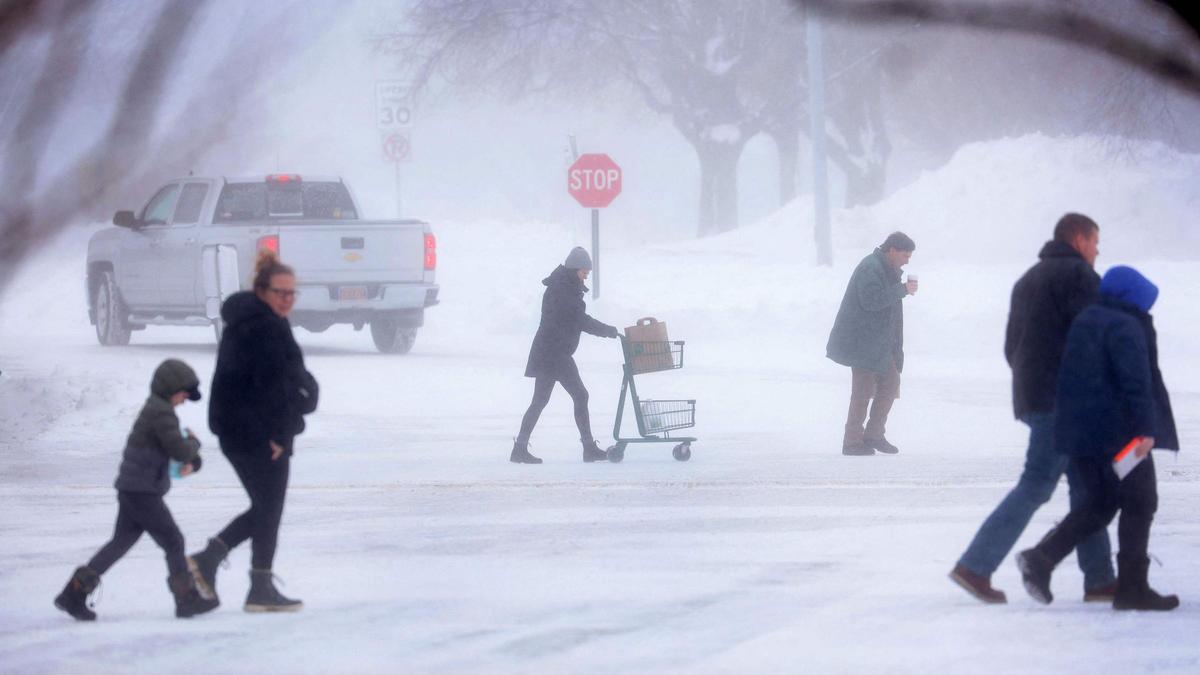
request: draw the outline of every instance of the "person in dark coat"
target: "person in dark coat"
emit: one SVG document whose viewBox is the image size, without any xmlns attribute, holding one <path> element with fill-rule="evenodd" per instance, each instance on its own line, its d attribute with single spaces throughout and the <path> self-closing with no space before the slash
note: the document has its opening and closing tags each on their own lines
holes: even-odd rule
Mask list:
<svg viewBox="0 0 1200 675">
<path fill-rule="evenodd" d="M 216 598 L 216 568 L 230 550 L 246 540 L 252 539 L 251 587 L 243 609 L 249 612 L 297 611 L 303 602 L 285 597 L 275 588 L 272 568 L 287 489 L 294 438 L 305 429 L 303 416 L 315 410 L 319 393 L 317 382 L 305 368 L 302 352 L 295 341 L 287 317 L 296 301 L 295 271 L 281 263 L 273 251 L 260 250 L 252 290 L 235 293 L 225 301 L 220 312 L 226 324 L 219 347 L 209 410 L 209 424 L 250 499 L 250 509 L 233 519 L 219 534 L 210 539 L 206 548 L 188 558 L 203 594 Z"/>
<path fill-rule="evenodd" d="M 1156 476 L 1150 450 L 1155 447 L 1178 451 L 1179 444 L 1169 398 L 1158 364 L 1156 334 L 1149 311 L 1158 296 L 1158 288 L 1133 268 L 1118 265 L 1107 272 L 1100 284 L 1100 301 L 1084 310 L 1071 326 L 1059 374 L 1056 401 L 1055 443 L 1057 451 L 1066 455 L 1087 486 L 1086 496 L 1038 545 L 1019 554 L 1017 560 L 1027 591 L 1039 602 L 1051 603 L 1050 580 L 1053 569 L 1083 538 L 1106 527 L 1120 510 L 1118 576 L 1113 608 L 1120 610 L 1172 610 L 1180 604 L 1177 596 L 1161 596 L 1147 585 L 1149 532 L 1157 504 Z M 1142 459 L 1123 479 L 1117 476 L 1113 459 L 1129 444 L 1135 457 Z"/>
<path fill-rule="evenodd" d="M 1078 474 L 1070 466 L 1065 455 L 1055 451 L 1055 394 L 1059 367 L 1070 326 L 1082 310 L 1096 300 L 1099 279 L 1092 267 L 1099 252 L 1099 227 L 1090 217 L 1070 212 L 1061 217 L 1054 228 L 1054 238 L 1043 246 L 1037 263 L 1018 280 L 1012 291 L 1005 343 L 1005 356 L 1013 372 L 1012 396 L 1015 416 L 1031 428 L 1024 466 L 1018 482 L 984 522 L 948 576 L 982 602 L 1006 603 L 1005 593 L 991 586 L 991 576 L 1014 546 L 1038 508 L 1049 500 L 1063 474 L 1067 475 L 1072 507 L 1081 504 L 1085 489 Z M 1077 560 L 1084 577 L 1084 602 L 1111 602 L 1116 586 L 1107 531 L 1100 530 L 1079 542 Z"/>
<path fill-rule="evenodd" d="M 901 269 L 909 260 L 915 248 L 914 241 L 902 232 L 895 232 L 858 264 L 849 282 L 828 341 L 827 357 L 837 363 L 850 367 L 852 374 L 852 392 L 843 441 L 843 455 L 872 455 L 877 451 L 893 455 L 900 450 L 885 439 L 885 425 L 894 401 L 898 397 L 900 376 L 904 364 L 902 299 L 917 292 L 917 280 L 901 281 Z M 867 421 L 868 406 L 871 417 Z"/>
<path fill-rule="evenodd" d="M 200 401 L 199 381 L 193 370 L 183 361 L 168 359 L 158 366 L 153 375 L 150 394 L 138 415 L 126 442 L 114 487 L 117 488 L 119 509 L 112 538 L 83 566 L 77 568 L 63 590 L 55 599 L 55 606 L 79 620 L 96 620 L 96 613 L 86 605 L 87 596 L 99 585 L 100 577 L 128 552 L 146 531 L 163 550 L 169 572 L 167 584 L 174 598 L 177 618 L 186 618 L 212 610 L 218 602 L 203 598 L 198 594 L 184 556 L 184 538 L 165 503 L 164 496 L 170 490 L 169 461 L 181 463 L 180 476 L 186 476 L 201 469 L 200 442 L 189 431 L 181 432 L 174 408 L 187 400 Z"/>
<path fill-rule="evenodd" d="M 592 436 L 588 407 L 589 396 L 573 357 L 583 331 L 600 337 L 615 338 L 619 336 L 618 329 L 594 319 L 586 313 L 583 297 L 587 289 L 584 284 L 592 267 L 590 256 L 581 246 L 571 251 L 563 264 L 559 266 L 542 282 L 546 287 L 542 302 L 541 320 L 530 350 L 524 376 L 535 378 L 533 399 L 525 414 L 509 460 L 515 463 L 539 464 L 543 461 L 529 452 L 529 439 L 543 409 L 548 402 L 555 384 L 560 382 L 573 400 L 575 419 L 583 447 L 583 461 L 590 462 L 605 460 L 607 456 Z"/>
</svg>

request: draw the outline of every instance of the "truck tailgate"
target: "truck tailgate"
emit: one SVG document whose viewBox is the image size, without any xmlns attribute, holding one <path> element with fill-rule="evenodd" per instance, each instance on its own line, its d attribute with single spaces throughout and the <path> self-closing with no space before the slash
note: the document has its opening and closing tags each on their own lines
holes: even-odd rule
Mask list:
<svg viewBox="0 0 1200 675">
<path fill-rule="evenodd" d="M 424 277 L 424 223 L 393 221 L 342 221 L 334 223 L 281 224 L 278 231 L 281 259 L 295 269 L 300 283 L 421 282 Z"/>
</svg>

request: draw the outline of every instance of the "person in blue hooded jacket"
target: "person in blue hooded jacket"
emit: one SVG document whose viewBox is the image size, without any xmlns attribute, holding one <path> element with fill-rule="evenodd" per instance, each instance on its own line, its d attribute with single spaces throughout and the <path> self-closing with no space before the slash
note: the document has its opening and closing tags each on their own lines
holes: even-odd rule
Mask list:
<svg viewBox="0 0 1200 675">
<path fill-rule="evenodd" d="M 1079 314 L 1069 331 L 1058 380 L 1056 396 L 1055 449 L 1066 454 L 1087 485 L 1086 496 L 1038 545 L 1016 556 L 1027 592 L 1041 603 L 1051 603 L 1050 578 L 1055 566 L 1089 534 L 1107 526 L 1119 510 L 1118 581 L 1112 607 L 1119 610 L 1172 610 L 1180 604 L 1176 595 L 1161 596 L 1147 585 L 1149 533 L 1157 503 L 1156 480 L 1151 448 L 1180 449 L 1168 395 L 1158 364 L 1156 334 L 1149 311 L 1158 296 L 1158 288 L 1135 269 L 1119 265 L 1109 270 L 1100 282 L 1100 300 Z M 1112 465 L 1116 454 L 1133 441 L 1136 457 L 1144 458 L 1121 480 Z"/>
</svg>

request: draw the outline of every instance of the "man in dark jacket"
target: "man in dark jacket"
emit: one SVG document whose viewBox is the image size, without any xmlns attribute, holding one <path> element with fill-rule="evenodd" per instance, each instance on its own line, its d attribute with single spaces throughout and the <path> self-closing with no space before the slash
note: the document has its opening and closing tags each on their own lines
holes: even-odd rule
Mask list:
<svg viewBox="0 0 1200 675">
<path fill-rule="evenodd" d="M 615 338 L 620 335 L 618 330 L 593 318 L 586 313 L 583 297 L 587 290 L 584 283 L 593 264 L 585 248 L 577 247 L 570 252 L 563 265 L 558 266 L 542 283 L 546 286 L 542 302 L 541 321 L 532 343 L 525 372 L 526 377 L 536 378 L 533 399 L 523 418 L 520 430 L 510 455 L 510 462 L 539 464 L 542 460 L 528 452 L 529 438 L 556 384 L 561 383 L 573 400 L 575 419 L 583 447 L 583 462 L 602 461 L 608 457 L 592 436 L 588 407 L 589 394 L 582 381 L 573 357 L 583 331 L 601 337 Z"/>
<path fill-rule="evenodd" d="M 79 567 L 55 601 L 56 606 L 78 620 L 95 620 L 96 615 L 86 604 L 86 598 L 98 585 L 100 576 L 128 552 L 144 532 L 148 532 L 164 552 L 169 572 L 168 585 L 175 599 L 177 617 L 185 618 L 214 609 L 218 603 L 201 598 L 196 590 L 184 556 L 184 539 L 163 499 L 170 487 L 169 460 L 182 464 L 180 475 L 185 476 L 200 469 L 199 442 L 190 432 L 182 433 L 173 408 L 187 400 L 200 401 L 199 381 L 193 370 L 181 360 L 168 359 L 158 366 L 153 376 L 150 395 L 141 410 L 127 439 L 115 485 L 118 492 L 119 510 L 112 539 L 101 548 L 85 566 Z"/>
<path fill-rule="evenodd" d="M 877 451 L 889 454 L 897 454 L 898 448 L 886 440 L 884 435 L 887 418 L 899 390 L 900 374 L 904 368 L 902 299 L 917 292 L 917 280 L 901 281 L 901 269 L 909 260 L 915 248 L 914 241 L 902 232 L 895 232 L 858 264 L 849 282 L 828 341 L 827 357 L 842 365 L 849 366 L 852 372 L 852 390 L 842 449 L 843 455 L 872 455 Z M 871 417 L 867 421 L 868 406 Z"/>
<path fill-rule="evenodd" d="M 1070 329 L 1059 375 L 1056 400 L 1055 447 L 1067 457 L 1087 487 L 1086 496 L 1036 547 L 1019 553 L 1017 560 L 1026 589 L 1038 602 L 1051 603 L 1050 578 L 1054 567 L 1086 537 L 1105 528 L 1120 509 L 1117 589 L 1113 601 L 1114 609 L 1171 610 L 1180 604 L 1176 596 L 1161 596 L 1150 588 L 1147 581 L 1149 529 L 1157 506 L 1156 481 L 1151 448 L 1180 449 L 1167 391 L 1158 366 L 1155 329 L 1149 311 L 1158 296 L 1158 288 L 1134 269 L 1118 265 L 1107 272 L 1100 284 L 1100 302 L 1082 311 Z M 1114 458 L 1129 445 L 1128 460 L 1139 461 L 1123 479 L 1114 470 Z"/>
<path fill-rule="evenodd" d="M 1055 452 L 1053 432 L 1055 423 L 1055 388 L 1068 329 L 1078 314 L 1096 299 L 1099 280 L 1092 266 L 1098 254 L 1099 228 L 1093 220 L 1083 215 L 1068 212 L 1055 224 L 1054 239 L 1043 246 L 1037 263 L 1018 280 L 1012 292 L 1004 352 L 1013 373 L 1013 400 L 1015 416 L 1031 428 L 1024 468 L 1017 485 L 989 515 L 950 574 L 950 578 L 984 603 L 1006 603 L 1006 594 L 992 587 L 989 579 L 1020 536 L 1039 507 L 1050 499 L 1061 476 L 1066 472 L 1073 507 L 1084 499 L 1080 478 L 1068 465 L 1065 455 Z M 1107 532 L 1099 531 L 1079 542 L 1078 563 L 1084 574 L 1084 601 L 1110 601 L 1116 587 Z"/>
</svg>

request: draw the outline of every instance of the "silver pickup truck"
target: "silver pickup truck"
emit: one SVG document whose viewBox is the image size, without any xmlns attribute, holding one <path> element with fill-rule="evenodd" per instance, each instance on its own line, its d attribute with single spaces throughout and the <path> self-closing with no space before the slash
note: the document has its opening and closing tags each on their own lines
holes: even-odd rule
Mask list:
<svg viewBox="0 0 1200 675">
<path fill-rule="evenodd" d="M 277 250 L 282 260 L 296 270 L 298 295 L 290 320 L 293 324 L 318 333 L 335 324 L 352 324 L 357 331 L 368 325 L 376 347 L 382 352 L 405 353 L 412 348 L 418 328 L 423 325 L 425 309 L 438 303 L 436 241 L 428 223 L 416 220 L 363 220 L 348 187 L 340 179 L 278 174 L 255 178 L 180 178 L 161 187 L 139 212 L 117 211 L 112 227 L 99 231 L 89 240 L 86 269 L 89 316 L 101 345 L 125 345 L 131 333 L 149 324 L 211 326 L 220 338 L 220 305 L 228 295 L 249 287 L 256 253 L 263 246 Z"/>
</svg>

